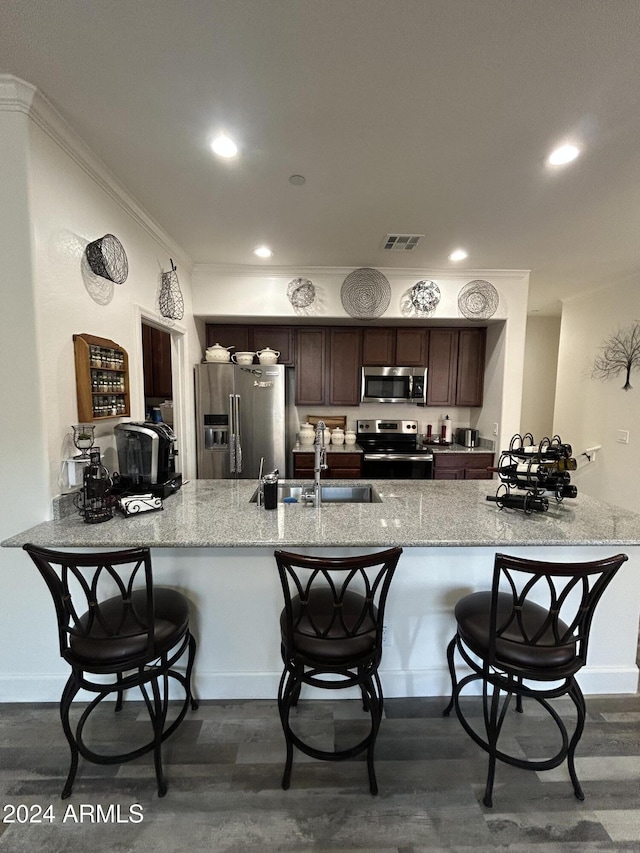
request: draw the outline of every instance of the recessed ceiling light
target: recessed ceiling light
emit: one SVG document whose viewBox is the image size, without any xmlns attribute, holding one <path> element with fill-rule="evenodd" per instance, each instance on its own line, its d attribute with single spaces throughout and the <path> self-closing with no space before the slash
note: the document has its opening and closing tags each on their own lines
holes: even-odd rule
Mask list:
<svg viewBox="0 0 640 853">
<path fill-rule="evenodd" d="M 225 134 L 221 134 L 215 138 L 211 144 L 212 150 L 219 156 L 225 158 L 231 158 L 236 156 L 238 151 L 236 143 L 229 137 Z"/>
<path fill-rule="evenodd" d="M 268 258 L 272 256 L 273 252 L 269 247 L 265 246 L 257 246 L 253 251 L 255 255 L 261 258 Z"/>
<path fill-rule="evenodd" d="M 456 262 L 461 261 L 467 258 L 469 254 L 465 250 L 460 248 L 453 251 L 449 256 L 449 260 Z"/>
<path fill-rule="evenodd" d="M 576 146 L 572 144 L 563 144 L 554 150 L 550 155 L 547 162 L 551 165 L 563 165 L 571 162 L 577 158 L 580 153 L 580 149 Z"/>
</svg>

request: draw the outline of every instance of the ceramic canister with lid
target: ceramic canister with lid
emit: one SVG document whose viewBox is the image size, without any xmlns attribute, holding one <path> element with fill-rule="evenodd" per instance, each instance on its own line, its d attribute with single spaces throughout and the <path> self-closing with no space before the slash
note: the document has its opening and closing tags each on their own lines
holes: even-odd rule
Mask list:
<svg viewBox="0 0 640 853">
<path fill-rule="evenodd" d="M 344 440 L 346 445 L 352 445 L 356 443 L 356 433 L 354 430 L 346 429 Z"/>
<path fill-rule="evenodd" d="M 300 443 L 303 445 L 312 445 L 315 440 L 315 431 L 313 427 L 310 423 L 306 422 L 300 426 L 300 433 L 299 431 Z"/>
<path fill-rule="evenodd" d="M 337 426 L 331 433 L 331 443 L 334 445 L 342 445 L 345 440 L 345 435 L 343 429 Z"/>
</svg>

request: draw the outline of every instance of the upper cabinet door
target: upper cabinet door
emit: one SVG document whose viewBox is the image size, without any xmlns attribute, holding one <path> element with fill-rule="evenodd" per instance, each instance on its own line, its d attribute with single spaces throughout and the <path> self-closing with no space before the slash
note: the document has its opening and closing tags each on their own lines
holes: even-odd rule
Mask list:
<svg viewBox="0 0 640 853">
<path fill-rule="evenodd" d="M 296 373 L 296 405 L 322 405 L 326 404 L 325 395 L 327 366 L 326 361 L 326 330 L 322 328 L 298 328 L 296 332 L 296 357 L 295 361 Z"/>
<path fill-rule="evenodd" d="M 459 330 L 457 382 L 456 389 L 456 404 L 460 406 L 481 406 L 483 402 L 483 391 L 485 362 L 486 328 L 465 328 Z"/>
<path fill-rule="evenodd" d="M 329 331 L 329 343 L 330 347 L 329 364 L 329 385 L 327 402 L 331 405 L 359 405 L 360 397 L 362 346 L 362 330 L 358 328 L 352 328 L 332 327 Z"/>
<path fill-rule="evenodd" d="M 256 326 L 251 326 L 251 350 L 256 353 L 268 347 L 280 353 L 278 362 L 287 366 L 292 366 L 294 362 L 293 331 L 293 327 L 283 326 Z"/>
<path fill-rule="evenodd" d="M 418 367 L 422 367 L 427 365 L 427 342 L 428 332 L 423 328 L 397 328 L 396 335 L 395 365 L 399 366 Z"/>
<path fill-rule="evenodd" d="M 455 404 L 457 355 L 458 339 L 458 331 L 454 329 L 430 329 L 429 334 L 427 390 L 427 405 L 451 406 Z"/>
<path fill-rule="evenodd" d="M 242 352 L 250 351 L 249 342 L 249 327 L 238 324 L 222 325 L 224 324 L 206 324 L 206 347 L 214 346 L 217 343 L 225 347 L 233 347 L 235 352 L 241 351 Z"/>
<path fill-rule="evenodd" d="M 365 328 L 363 332 L 362 355 L 362 364 L 369 366 L 392 366 L 396 364 L 395 359 L 396 329 L 388 327 L 375 327 L 373 328 Z"/>
</svg>

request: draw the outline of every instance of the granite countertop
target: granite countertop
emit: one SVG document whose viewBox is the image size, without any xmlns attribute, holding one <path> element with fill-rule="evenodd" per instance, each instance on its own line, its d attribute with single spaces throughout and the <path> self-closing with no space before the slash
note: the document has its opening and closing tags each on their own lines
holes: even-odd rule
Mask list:
<svg viewBox="0 0 640 853">
<path fill-rule="evenodd" d="M 527 516 L 516 510 L 502 510 L 484 498 L 495 493 L 496 481 L 371 480 L 383 502 L 371 504 L 332 504 L 317 508 L 300 504 L 281 504 L 271 512 L 248 502 L 255 489 L 255 481 L 197 480 L 187 482 L 180 491 L 164 500 L 164 510 L 124 519 L 120 514 L 105 523 L 88 525 L 77 515 L 60 520 L 44 522 L 1 543 L 14 548 L 28 542 L 54 548 L 80 547 L 117 548 L 147 545 L 153 547 L 389 547 L 395 545 L 408 547 L 588 545 L 640 545 L 640 515 L 582 495 L 558 504 L 551 500 L 548 512 Z M 354 485 L 354 481 L 331 480 L 332 485 Z"/>
<path fill-rule="evenodd" d="M 357 444 L 348 444 L 336 445 L 328 443 L 325 447 L 327 453 L 363 453 L 363 448 Z M 313 454 L 315 452 L 313 444 L 309 445 L 301 445 L 298 447 L 294 447 L 293 453 L 309 453 Z"/>
<path fill-rule="evenodd" d="M 447 453 L 476 453 L 495 454 L 493 447 L 483 446 L 468 447 L 460 444 L 452 443 L 452 444 L 444 446 L 437 444 L 426 445 L 436 454 Z"/>
<path fill-rule="evenodd" d="M 438 444 L 422 445 L 437 454 L 446 453 L 494 453 L 493 448 L 484 446 L 468 447 L 453 443 L 450 445 L 443 446 Z M 364 453 L 363 449 L 358 443 L 349 445 L 345 444 L 341 445 L 337 445 L 329 444 L 325 446 L 328 453 Z M 314 453 L 314 445 L 303 445 L 293 449 L 293 453 Z"/>
</svg>

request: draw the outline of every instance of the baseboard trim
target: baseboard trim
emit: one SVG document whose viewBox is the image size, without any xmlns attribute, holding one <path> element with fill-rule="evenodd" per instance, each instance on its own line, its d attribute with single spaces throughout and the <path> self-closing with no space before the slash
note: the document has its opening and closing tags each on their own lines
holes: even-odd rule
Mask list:
<svg viewBox="0 0 640 853">
<path fill-rule="evenodd" d="M 270 699 L 276 697 L 281 672 L 261 673 L 225 673 L 198 670 L 197 665 L 194 680 L 194 691 L 199 699 Z M 435 696 L 448 696 L 450 692 L 450 679 L 447 667 L 434 667 L 429 669 L 406 671 L 379 671 L 385 696 L 389 698 Z M 58 702 L 66 681 L 66 675 L 0 675 L 0 702 L 15 703 L 25 702 L 34 703 Z M 622 694 L 634 694 L 638 692 L 639 675 L 637 666 L 627 667 L 586 667 L 580 672 L 578 680 L 585 695 Z M 314 698 L 355 698 L 358 694 L 354 688 L 348 691 L 313 691 Z M 468 693 L 480 694 L 480 683 L 470 686 Z M 179 690 L 176 686 L 176 698 L 179 698 Z M 467 672 L 460 670 L 460 677 Z"/>
</svg>

